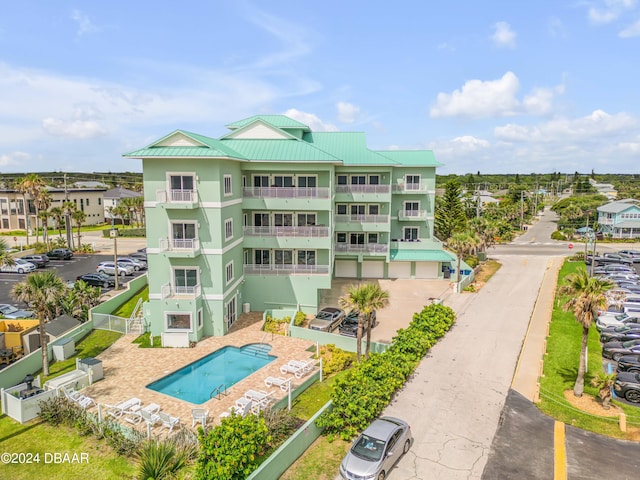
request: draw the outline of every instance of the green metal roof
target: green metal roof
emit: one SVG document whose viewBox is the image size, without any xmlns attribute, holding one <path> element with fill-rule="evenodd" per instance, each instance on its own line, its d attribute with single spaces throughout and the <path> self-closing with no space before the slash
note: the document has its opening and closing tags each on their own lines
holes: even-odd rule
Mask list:
<svg viewBox="0 0 640 480">
<path fill-rule="evenodd" d="M 284 115 L 257 115 L 226 125 L 227 128 L 234 129 L 241 128 L 256 121 L 260 120 L 275 127 L 283 129 L 291 128 L 302 129 L 306 131 L 311 130 L 308 126 L 298 121 Z"/>
<path fill-rule="evenodd" d="M 397 162 L 376 153 L 368 149 L 366 145 L 366 136 L 364 132 L 314 132 L 303 135 L 303 141 L 309 142 L 341 159 L 345 165 L 397 165 Z"/>
<path fill-rule="evenodd" d="M 427 261 L 450 262 L 456 259 L 450 254 L 443 250 L 406 250 L 390 249 L 390 260 L 395 261 Z"/>
<path fill-rule="evenodd" d="M 430 150 L 386 150 L 384 151 L 377 151 L 379 154 L 389 158 L 401 165 L 406 166 L 413 166 L 420 167 L 431 166 L 435 167 L 444 165 L 441 163 L 436 161 L 433 152 Z"/>
<path fill-rule="evenodd" d="M 241 159 L 245 159 L 220 140 L 182 130 L 176 130 L 170 134 L 141 149 L 124 154 L 123 157 L 132 157 L 136 158 L 141 157 L 228 157 Z M 155 146 L 164 140 L 176 134 L 178 133 L 188 137 L 203 145 L 197 146 Z"/>
<path fill-rule="evenodd" d="M 292 161 L 317 162 L 326 162 L 341 163 L 341 159 L 326 152 L 309 143 L 296 139 L 225 139 L 224 144 L 247 160 L 254 161 L 279 161 L 283 162 Z"/>
</svg>

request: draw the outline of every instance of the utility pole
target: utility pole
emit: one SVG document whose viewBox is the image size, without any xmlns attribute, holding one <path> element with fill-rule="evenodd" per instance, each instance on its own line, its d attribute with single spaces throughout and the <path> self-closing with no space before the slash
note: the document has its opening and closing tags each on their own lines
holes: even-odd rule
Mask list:
<svg viewBox="0 0 640 480">
<path fill-rule="evenodd" d="M 112 217 L 112 227 L 110 231 L 110 235 L 114 241 L 114 273 L 115 281 L 114 290 L 118 291 L 119 287 L 119 279 L 118 264 L 117 260 L 118 256 L 117 249 L 117 243 L 118 231 L 115 227 L 114 222 L 114 217 Z"/>
<path fill-rule="evenodd" d="M 520 228 L 521 232 L 523 230 L 524 214 L 524 190 L 521 190 L 521 217 Z"/>
<path fill-rule="evenodd" d="M 68 248 L 71 249 L 73 248 L 72 241 L 71 220 L 68 208 L 65 207 L 65 223 L 67 243 Z M 69 195 L 67 185 L 67 175 L 65 172 L 64 177 L 65 203 L 69 202 Z"/>
<path fill-rule="evenodd" d="M 480 196 L 479 185 L 477 185 L 476 188 L 476 218 L 479 218 L 480 216 Z"/>
</svg>

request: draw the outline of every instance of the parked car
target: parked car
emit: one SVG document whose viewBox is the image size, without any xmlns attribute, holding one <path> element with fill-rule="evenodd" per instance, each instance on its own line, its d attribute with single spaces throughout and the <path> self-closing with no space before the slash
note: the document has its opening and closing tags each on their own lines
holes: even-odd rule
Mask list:
<svg viewBox="0 0 640 480">
<path fill-rule="evenodd" d="M 357 337 L 358 322 L 359 312 L 355 310 L 347 314 L 345 318 L 339 327 L 339 331 L 340 335 L 352 337 Z M 374 328 L 377 324 L 376 312 L 374 311 L 372 314 L 372 328 Z M 365 335 L 367 331 L 367 325 L 363 323 L 363 335 Z"/>
<path fill-rule="evenodd" d="M 615 328 L 624 326 L 629 325 L 640 324 L 640 317 L 632 317 L 625 313 L 621 313 L 614 315 L 603 315 L 599 316 L 596 320 L 596 327 L 600 332 L 608 328 Z"/>
<path fill-rule="evenodd" d="M 57 259 L 68 260 L 72 258 L 74 253 L 70 250 L 65 248 L 57 248 L 59 249 L 54 249 L 50 251 L 45 254 L 51 259 Z"/>
<path fill-rule="evenodd" d="M 118 257 L 116 262 L 131 265 L 134 269 L 134 271 L 138 271 L 147 269 L 147 264 L 144 260 L 137 259 L 130 257 Z"/>
<path fill-rule="evenodd" d="M 4 265 L 0 267 L 0 272 L 13 273 L 20 273 L 18 274 L 28 273 L 36 270 L 38 268 L 32 263 L 27 261 L 20 258 L 16 258 L 13 265 Z"/>
<path fill-rule="evenodd" d="M 600 342 L 605 343 L 616 340 L 624 342 L 624 341 L 636 339 L 640 339 L 640 324 L 636 323 L 613 327 L 607 327 L 600 332 Z"/>
<path fill-rule="evenodd" d="M 633 259 L 629 256 L 624 254 L 616 253 L 606 253 L 601 257 L 607 262 L 609 262 L 632 265 L 634 263 Z"/>
<path fill-rule="evenodd" d="M 43 268 L 48 264 L 50 260 L 48 256 L 44 254 L 31 254 L 33 255 L 28 255 L 21 257 L 24 260 L 33 263 L 38 268 Z"/>
<path fill-rule="evenodd" d="M 16 319 L 33 318 L 33 312 L 28 310 L 22 310 L 12 305 L 8 304 L 0 304 L 0 314 L 8 319 Z"/>
<path fill-rule="evenodd" d="M 631 372 L 640 373 L 640 356 L 632 355 L 623 356 L 618 360 L 617 365 L 617 372 Z"/>
<path fill-rule="evenodd" d="M 616 395 L 629 401 L 635 403 L 640 403 L 640 374 L 633 372 L 619 372 L 614 384 L 614 391 Z"/>
<path fill-rule="evenodd" d="M 636 271 L 631 264 L 625 264 L 613 263 L 604 266 L 603 268 L 606 273 L 623 272 L 632 273 L 636 273 Z"/>
<path fill-rule="evenodd" d="M 344 480 L 384 479 L 403 454 L 407 453 L 413 442 L 410 426 L 403 420 L 392 417 L 381 417 L 373 422 L 353 443 L 340 465 L 340 475 Z"/>
<path fill-rule="evenodd" d="M 634 263 L 640 262 L 640 251 L 636 250 L 621 250 L 621 251 L 617 253 L 622 254 L 623 254 L 632 259 Z"/>
<path fill-rule="evenodd" d="M 96 268 L 97 273 L 104 273 L 110 275 L 116 275 L 116 268 L 113 261 L 107 261 L 105 262 L 101 262 Z M 135 272 L 132 266 L 119 263 L 117 265 L 117 274 L 120 276 L 131 275 Z"/>
<path fill-rule="evenodd" d="M 315 318 L 309 323 L 309 329 L 331 332 L 340 326 L 345 317 L 345 313 L 342 309 L 331 307 L 327 307 L 322 309 L 317 313 Z"/>
<path fill-rule="evenodd" d="M 83 281 L 91 286 L 97 286 L 107 288 L 115 286 L 115 281 L 113 277 L 104 273 L 88 273 L 83 275 L 76 277 L 76 281 Z"/>
<path fill-rule="evenodd" d="M 145 253 L 136 251 L 128 254 L 128 257 L 141 260 L 147 262 L 147 254 Z"/>
<path fill-rule="evenodd" d="M 606 358 L 610 358 L 617 362 L 623 355 L 640 354 L 640 339 L 636 339 L 623 342 L 615 341 L 608 342 L 603 345 L 602 356 Z"/>
</svg>

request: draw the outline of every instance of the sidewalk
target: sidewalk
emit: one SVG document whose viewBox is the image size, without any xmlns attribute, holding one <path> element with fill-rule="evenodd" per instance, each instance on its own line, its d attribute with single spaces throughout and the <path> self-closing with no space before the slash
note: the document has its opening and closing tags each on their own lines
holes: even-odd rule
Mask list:
<svg viewBox="0 0 640 480">
<path fill-rule="evenodd" d="M 546 338 L 548 334 L 548 328 L 552 313 L 558 273 L 564 261 L 564 257 L 554 257 L 549 260 L 538 294 L 515 370 L 511 388 L 533 402 L 537 401 L 538 395 L 538 380 L 542 372 L 543 358 L 546 348 Z"/>
</svg>

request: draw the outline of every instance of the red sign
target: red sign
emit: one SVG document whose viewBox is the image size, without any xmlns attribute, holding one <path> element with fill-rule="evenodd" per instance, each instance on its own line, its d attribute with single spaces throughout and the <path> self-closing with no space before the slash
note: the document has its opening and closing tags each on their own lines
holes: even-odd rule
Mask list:
<svg viewBox="0 0 640 480">
<path fill-rule="evenodd" d="M 573 243 L 569 243 L 568 246 L 569 249 L 573 249 L 574 246 Z"/>
</svg>

